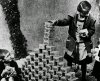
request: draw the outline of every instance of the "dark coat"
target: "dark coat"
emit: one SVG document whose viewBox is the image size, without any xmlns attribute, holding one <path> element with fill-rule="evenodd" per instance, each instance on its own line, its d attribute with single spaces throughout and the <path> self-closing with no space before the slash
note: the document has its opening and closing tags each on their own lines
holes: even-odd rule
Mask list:
<svg viewBox="0 0 100 81">
<path fill-rule="evenodd" d="M 2 77 L 1 76 L 2 71 L 5 69 L 5 66 L 3 61 L 0 61 L 0 81 Z"/>
<path fill-rule="evenodd" d="M 93 75 L 98 79 L 99 79 L 98 81 L 100 81 L 100 67 L 100 61 L 99 61 L 96 60 L 94 64 L 93 71 L 92 70 L 92 75 Z M 100 49 L 98 55 L 99 56 L 99 60 L 100 60 Z"/>
<path fill-rule="evenodd" d="M 68 41 L 66 41 L 66 48 L 70 51 L 72 52 L 72 56 L 74 57 L 78 57 L 77 56 L 78 52 L 77 54 L 77 49 L 75 48 L 77 43 L 76 42 L 76 34 L 77 28 L 76 24 L 77 26 L 78 14 L 74 14 L 73 16 L 69 15 L 68 16 L 66 19 L 59 20 L 55 21 L 53 25 L 56 26 L 69 26 L 68 34 L 69 33 Z M 87 29 L 88 31 L 88 36 L 84 37 L 85 38 L 82 38 L 85 44 L 86 49 L 88 53 L 90 53 L 93 45 L 91 40 L 91 36 L 95 33 L 95 24 L 96 20 L 94 20 L 94 19 L 89 13 L 89 15 L 85 17 L 85 23 L 84 21 L 83 29 Z M 79 58 L 75 58 L 77 59 Z"/>
<path fill-rule="evenodd" d="M 17 74 L 18 75 L 14 77 L 14 81 L 21 81 L 21 70 L 22 69 L 18 68 L 17 62 L 14 60 L 13 60 L 9 62 L 11 67 L 14 67 Z"/>
<path fill-rule="evenodd" d="M 15 70 L 17 73 L 18 76 L 20 73 L 18 66 L 16 62 L 17 61 L 12 60 L 11 62 L 10 60 L 10 66 L 15 68 Z"/>
<path fill-rule="evenodd" d="M 69 26 L 69 28 L 68 32 L 70 36 L 74 38 L 74 40 L 76 40 L 76 36 L 75 36 L 77 28 L 76 25 L 77 20 L 78 16 L 78 14 L 74 14 L 73 16 L 67 15 L 69 16 L 65 19 L 61 20 L 57 20 L 54 24 L 54 26 Z M 86 42 L 90 42 L 91 41 L 91 37 L 95 32 L 95 22 L 96 22 L 93 17 L 89 14 L 90 15 L 86 17 L 84 27 L 83 25 L 83 29 L 87 29 L 89 33 L 88 32 L 88 37 L 85 37 L 83 40 Z"/>
</svg>

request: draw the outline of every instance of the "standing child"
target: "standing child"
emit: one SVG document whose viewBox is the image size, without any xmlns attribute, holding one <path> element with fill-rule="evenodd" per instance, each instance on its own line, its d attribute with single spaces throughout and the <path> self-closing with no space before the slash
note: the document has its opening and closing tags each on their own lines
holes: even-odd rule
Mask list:
<svg viewBox="0 0 100 81">
<path fill-rule="evenodd" d="M 94 53 L 95 59 L 95 63 L 93 69 L 92 75 L 96 77 L 95 78 L 98 80 L 96 81 L 100 81 L 100 41 L 99 39 L 98 46 L 99 47 L 95 48 L 95 55 Z"/>
<path fill-rule="evenodd" d="M 72 15 L 68 15 L 66 18 L 62 19 L 47 21 L 49 22 L 45 25 L 50 26 L 58 26 L 62 27 L 69 26 L 68 35 L 69 33 L 68 40 L 67 42 L 66 40 L 66 49 L 70 51 L 71 49 L 71 52 L 66 51 L 65 54 L 64 58 L 68 61 L 68 65 L 72 66 L 72 62 L 74 62 L 79 64 L 83 67 L 81 67 L 82 73 L 82 81 L 86 81 L 86 76 L 87 64 L 91 63 L 92 62 L 92 58 L 91 51 L 93 45 L 92 42 L 91 38 L 95 32 L 95 22 L 96 22 L 94 18 L 93 18 L 89 12 L 90 12 L 92 6 L 91 5 L 88 1 L 84 0 L 85 1 L 81 1 L 78 5 L 77 7 L 77 11 L 76 13 Z M 67 44 L 71 44 L 72 45 L 67 45 Z"/>
</svg>

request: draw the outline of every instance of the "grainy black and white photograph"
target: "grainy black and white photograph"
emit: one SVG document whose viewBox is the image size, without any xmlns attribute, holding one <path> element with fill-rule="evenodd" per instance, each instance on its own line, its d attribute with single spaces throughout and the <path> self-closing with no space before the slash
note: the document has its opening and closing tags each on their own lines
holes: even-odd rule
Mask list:
<svg viewBox="0 0 100 81">
<path fill-rule="evenodd" d="M 100 81 L 100 0 L 0 0 L 0 81 Z"/>
</svg>

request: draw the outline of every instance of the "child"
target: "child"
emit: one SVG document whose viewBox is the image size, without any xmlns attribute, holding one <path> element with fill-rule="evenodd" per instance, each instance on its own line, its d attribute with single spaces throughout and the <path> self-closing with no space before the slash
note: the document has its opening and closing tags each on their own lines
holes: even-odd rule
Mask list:
<svg viewBox="0 0 100 81">
<path fill-rule="evenodd" d="M 15 60 L 14 61 L 14 56 L 9 53 L 5 56 L 5 62 L 4 60 L 5 68 L 2 73 L 1 76 L 3 77 L 1 81 L 7 81 L 5 80 L 12 81 L 19 81 L 20 79 L 20 73 L 21 73 Z"/>
<path fill-rule="evenodd" d="M 95 55 L 94 53 L 95 59 L 95 63 L 93 69 L 92 75 L 96 77 L 95 78 L 98 80 L 96 81 L 100 81 L 100 39 L 99 41 L 98 46 L 99 47 L 95 48 Z"/>
<path fill-rule="evenodd" d="M 10 66 L 10 62 L 8 61 L 6 61 L 4 62 L 5 68 L 2 73 L 1 76 L 4 77 L 0 80 L 2 81 L 6 81 L 8 79 L 10 81 L 14 81 L 13 77 L 17 75 L 16 74 L 15 68 L 14 68 Z"/>
</svg>

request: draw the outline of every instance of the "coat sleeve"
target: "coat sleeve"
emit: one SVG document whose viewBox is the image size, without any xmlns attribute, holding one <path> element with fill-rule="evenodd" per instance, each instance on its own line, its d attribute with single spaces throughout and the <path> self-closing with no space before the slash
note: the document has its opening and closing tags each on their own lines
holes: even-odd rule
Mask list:
<svg viewBox="0 0 100 81">
<path fill-rule="evenodd" d="M 74 18 L 72 16 L 68 15 L 67 18 L 56 20 L 53 25 L 54 26 L 68 26 L 72 20 Z"/>
<path fill-rule="evenodd" d="M 95 24 L 96 20 L 92 19 L 90 24 L 90 28 L 88 30 L 88 36 L 91 37 L 95 32 Z"/>
</svg>

